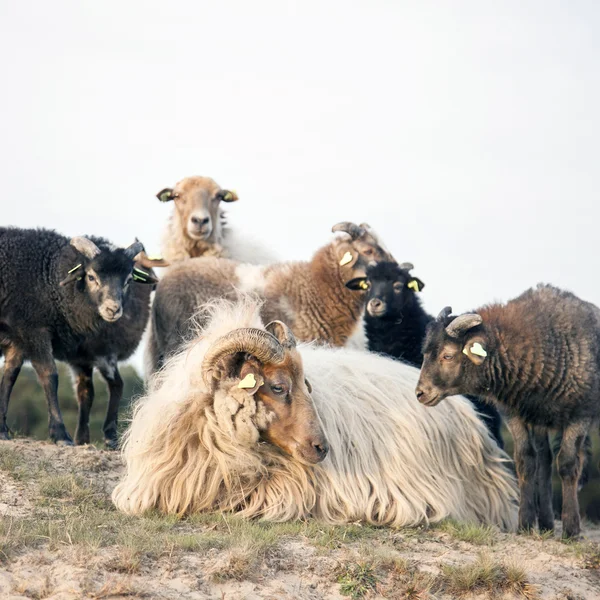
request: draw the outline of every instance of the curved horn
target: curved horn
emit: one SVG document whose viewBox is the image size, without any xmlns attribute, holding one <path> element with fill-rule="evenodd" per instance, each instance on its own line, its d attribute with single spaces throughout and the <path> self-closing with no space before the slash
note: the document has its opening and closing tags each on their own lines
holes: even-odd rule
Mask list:
<svg viewBox="0 0 600 600">
<path fill-rule="evenodd" d="M 82 254 L 91 260 L 97 256 L 101 252 L 94 242 L 86 237 L 81 236 L 77 236 L 70 240 L 70 244 L 75 248 Z"/>
<path fill-rule="evenodd" d="M 353 240 L 357 239 L 365 235 L 367 232 L 364 228 L 355 224 L 351 222 L 340 222 L 332 227 L 332 232 L 343 232 L 349 234 Z"/>
<path fill-rule="evenodd" d="M 483 320 L 481 316 L 473 313 L 457 316 L 446 328 L 446 332 L 450 337 L 457 338 L 459 337 L 467 331 L 481 324 Z"/>
<path fill-rule="evenodd" d="M 437 321 L 442 322 L 448 317 L 450 316 L 452 312 L 452 308 L 449 306 L 445 306 L 442 310 L 438 315 L 436 319 Z"/>
<path fill-rule="evenodd" d="M 296 340 L 290 328 L 284 323 L 278 320 L 275 320 L 266 325 L 265 329 L 276 338 L 285 349 L 296 348 Z"/>
<path fill-rule="evenodd" d="M 410 271 L 410 270 L 414 269 L 414 265 L 412 263 L 408 262 L 404 262 L 399 265 L 399 268 L 405 270 Z"/>
<path fill-rule="evenodd" d="M 129 259 L 134 260 L 139 253 L 144 251 L 144 247 L 142 243 L 136 238 L 134 242 L 128 247 L 124 249 L 125 254 Z"/>
<path fill-rule="evenodd" d="M 262 363 L 281 363 L 284 358 L 284 349 L 276 338 L 271 334 L 263 330 L 255 328 L 243 328 L 232 331 L 216 340 L 214 344 L 207 351 L 202 364 L 202 376 L 207 386 L 211 388 L 211 371 L 219 360 L 228 355 L 241 352 L 252 354 Z"/>
</svg>

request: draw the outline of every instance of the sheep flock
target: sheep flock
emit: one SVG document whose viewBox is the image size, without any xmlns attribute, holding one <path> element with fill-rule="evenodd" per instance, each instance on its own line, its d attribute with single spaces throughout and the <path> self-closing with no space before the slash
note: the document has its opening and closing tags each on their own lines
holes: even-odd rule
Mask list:
<svg viewBox="0 0 600 600">
<path fill-rule="evenodd" d="M 435 318 L 423 312 L 418 296 L 425 284 L 412 274 L 413 264 L 398 262 L 368 223 L 332 222 L 334 236 L 303 261 L 287 262 L 227 223 L 223 206 L 234 210 L 239 195 L 207 177 L 188 177 L 156 194 L 159 201 L 173 207 L 165 219 L 161 259 L 150 259 L 139 239 L 123 249 L 95 236 L 66 237 L 47 229 L 0 228 L 0 352 L 5 362 L 0 388 L 0 440 L 12 439 L 6 420 L 11 392 L 24 362 L 32 363 L 47 398 L 50 440 L 65 446 L 90 442 L 89 415 L 94 398 L 93 371 L 97 369 L 109 387 L 109 403 L 103 430 L 106 448 L 121 450 L 126 472 L 111 495 L 116 508 L 133 516 L 152 511 L 182 516 L 200 512 L 232 511 L 248 518 L 281 521 L 314 518 L 330 524 L 361 523 L 398 528 L 438 522 L 446 518 L 492 525 L 504 530 L 554 530 L 550 477 L 554 453 L 561 479 L 563 536 L 575 538 L 581 533 L 577 492 L 586 476 L 590 431 L 600 423 L 600 309 L 555 286 L 539 285 L 504 305 L 493 304 L 457 317 L 448 306 Z M 145 390 L 122 437 L 118 439 L 118 412 L 124 390 L 118 364 L 132 355 L 145 337 Z M 56 361 L 65 361 L 71 369 L 79 410 L 78 428 L 72 438 L 61 419 Z M 514 442 L 514 464 L 503 449 L 501 422 L 508 426 Z M 559 433 L 559 449 L 553 453 L 549 433 Z"/>
</svg>

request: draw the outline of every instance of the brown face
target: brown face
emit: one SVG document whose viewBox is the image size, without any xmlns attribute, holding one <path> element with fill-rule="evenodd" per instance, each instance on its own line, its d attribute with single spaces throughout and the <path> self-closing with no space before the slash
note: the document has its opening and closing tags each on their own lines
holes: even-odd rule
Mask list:
<svg viewBox="0 0 600 600">
<path fill-rule="evenodd" d="M 357 277 L 366 277 L 367 266 L 391 259 L 389 253 L 385 250 L 373 239 L 357 239 L 350 241 L 340 241 L 337 252 L 338 263 L 340 267 L 340 273 L 344 282 Z"/>
<path fill-rule="evenodd" d="M 454 339 L 447 335 L 442 324 L 434 323 L 429 328 L 423 351 L 423 362 L 420 376 L 416 391 L 418 401 L 427 406 L 434 406 L 450 395 L 478 393 L 481 383 L 481 367 L 486 360 L 488 343 L 485 337 L 479 334 L 465 336 L 459 340 Z"/>
<path fill-rule="evenodd" d="M 329 450 L 329 446 L 325 436 L 304 375 L 301 358 L 296 349 L 287 349 L 283 363 L 275 365 L 261 365 L 253 360 L 245 362 L 240 372 L 241 381 L 251 372 L 262 385 L 255 392 L 255 399 L 265 407 L 268 416 L 266 428 L 261 430 L 261 437 L 301 462 L 307 464 L 315 464 L 324 460 Z"/>
<path fill-rule="evenodd" d="M 163 201 L 173 200 L 181 224 L 189 238 L 195 240 L 213 240 L 220 227 L 220 201 L 231 202 L 237 200 L 237 196 L 232 192 L 220 188 L 212 179 L 204 177 L 189 177 L 180 181 L 173 189 L 167 188 L 158 193 L 158 197 Z"/>
</svg>

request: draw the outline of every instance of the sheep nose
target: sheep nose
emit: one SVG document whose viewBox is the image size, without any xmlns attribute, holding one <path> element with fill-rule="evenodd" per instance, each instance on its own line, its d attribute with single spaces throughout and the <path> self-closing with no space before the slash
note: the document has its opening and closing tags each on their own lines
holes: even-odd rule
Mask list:
<svg viewBox="0 0 600 600">
<path fill-rule="evenodd" d="M 111 316 L 113 316 L 119 312 L 121 308 L 121 304 L 114 302 L 110 303 L 106 303 L 105 305 L 105 309 L 107 313 Z"/>
<path fill-rule="evenodd" d="M 382 304 L 383 304 L 381 300 L 376 298 L 375 298 L 370 301 L 372 308 L 377 309 L 381 308 Z"/>
<path fill-rule="evenodd" d="M 198 227 L 203 226 L 209 223 L 210 219 L 210 217 L 206 217 L 202 218 L 196 216 L 192 216 L 191 219 L 192 223 Z"/>
<path fill-rule="evenodd" d="M 419 388 L 417 388 L 416 391 L 416 396 L 419 401 L 423 396 L 424 394 L 424 391 Z"/>
<path fill-rule="evenodd" d="M 322 460 L 326 457 L 329 451 L 329 444 L 325 440 L 321 440 L 313 444 L 313 447 L 318 458 Z"/>
</svg>

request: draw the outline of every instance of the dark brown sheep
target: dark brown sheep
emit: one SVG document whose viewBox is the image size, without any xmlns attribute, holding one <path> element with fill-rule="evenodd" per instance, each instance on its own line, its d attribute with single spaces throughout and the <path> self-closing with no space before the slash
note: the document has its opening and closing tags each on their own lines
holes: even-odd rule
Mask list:
<svg viewBox="0 0 600 600">
<path fill-rule="evenodd" d="M 474 394 L 498 407 L 505 413 L 515 443 L 515 460 L 521 493 L 519 527 L 526 530 L 535 526 L 536 517 L 540 530 L 552 530 L 554 525 L 551 490 L 551 469 L 552 457 L 547 430 L 563 431 L 557 462 L 563 490 L 563 537 L 575 537 L 581 532 L 577 488 L 583 460 L 584 442 L 592 426 L 600 421 L 600 309 L 568 292 L 542 284 L 504 305 L 489 305 L 473 313 L 452 317 L 450 307 L 445 308 L 428 330 L 424 346 L 424 361 L 416 393 L 421 403 L 432 407 L 451 394 Z"/>
</svg>

